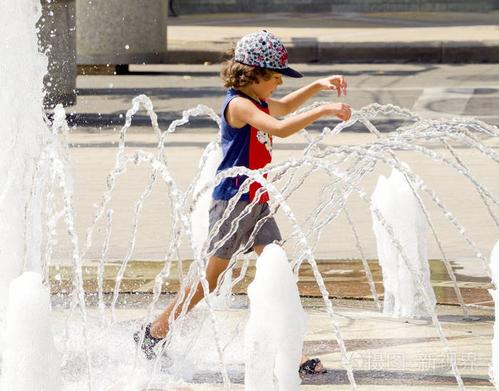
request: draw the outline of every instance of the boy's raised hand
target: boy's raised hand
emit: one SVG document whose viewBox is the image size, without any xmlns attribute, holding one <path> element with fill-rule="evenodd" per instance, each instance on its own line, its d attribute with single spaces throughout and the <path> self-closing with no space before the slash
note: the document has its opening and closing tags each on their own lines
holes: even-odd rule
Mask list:
<svg viewBox="0 0 499 391">
<path fill-rule="evenodd" d="M 326 104 L 321 107 L 325 110 L 325 115 L 333 115 L 343 121 L 348 121 L 351 117 L 351 106 L 347 104 L 343 103 L 329 103 L 331 104 Z"/>
<path fill-rule="evenodd" d="M 323 90 L 336 90 L 339 98 L 343 92 L 343 95 L 347 95 L 347 83 L 342 75 L 334 75 L 318 80 L 319 85 L 321 86 Z"/>
</svg>

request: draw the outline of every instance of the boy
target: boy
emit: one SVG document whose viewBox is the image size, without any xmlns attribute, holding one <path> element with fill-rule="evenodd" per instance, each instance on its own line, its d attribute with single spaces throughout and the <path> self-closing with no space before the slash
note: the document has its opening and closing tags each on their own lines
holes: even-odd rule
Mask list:
<svg viewBox="0 0 499 391">
<path fill-rule="evenodd" d="M 277 100 L 271 98 L 272 92 L 283 83 L 282 75 L 300 79 L 303 75 L 288 66 L 288 53 L 281 41 L 266 30 L 246 35 L 237 43 L 233 57 L 222 64 L 221 76 L 228 90 L 222 109 L 221 138 L 222 142 L 223 158 L 217 172 L 233 167 L 242 166 L 257 170 L 264 167 L 271 162 L 272 136 L 284 138 L 297 132 L 323 116 L 335 116 L 344 121 L 351 117 L 350 105 L 340 103 L 323 105 L 297 115 L 281 120 L 276 118 L 292 113 L 315 94 L 323 90 L 337 90 L 338 97 L 346 93 L 347 84 L 342 76 L 337 75 L 320 79 Z M 249 187 L 249 191 L 241 196 L 230 215 L 223 223 L 210 245 L 210 249 L 230 231 L 231 223 L 256 196 L 258 201 L 247 216 L 239 222 L 238 230 L 210 257 L 205 275 L 211 292 L 216 287 L 218 278 L 227 267 L 231 258 L 240 247 L 247 244 L 249 237 L 258 221 L 269 215 L 268 194 L 258 190 L 261 186 L 257 183 L 252 183 Z M 156 320 L 145 327 L 142 349 L 148 358 L 155 358 L 154 346 L 168 335 L 170 315 L 176 320 L 191 289 L 185 289 L 182 301 L 179 293 Z M 220 220 L 229 202 L 247 178 L 242 176 L 224 178 L 215 188 L 209 216 L 210 231 L 216 221 Z M 266 245 L 282 239 L 274 217 L 269 217 L 258 231 L 252 244 L 253 249 L 259 256 Z M 319 359 L 303 360 L 300 371 L 315 373 L 324 371 Z M 199 282 L 188 306 L 188 310 L 194 307 L 204 296 L 202 287 Z M 140 341 L 141 333 L 136 332 L 135 341 Z"/>
</svg>

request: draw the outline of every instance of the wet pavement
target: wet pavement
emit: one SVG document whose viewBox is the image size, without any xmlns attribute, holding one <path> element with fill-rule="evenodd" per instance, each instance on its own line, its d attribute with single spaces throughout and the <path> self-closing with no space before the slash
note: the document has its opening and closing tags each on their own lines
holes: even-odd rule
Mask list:
<svg viewBox="0 0 499 391">
<path fill-rule="evenodd" d="M 494 390 L 488 379 L 488 370 L 490 363 L 493 320 L 489 311 L 473 310 L 474 322 L 464 320 L 457 306 L 437 305 L 437 314 L 450 348 L 449 352 L 445 351 L 430 319 L 397 319 L 379 313 L 370 301 L 332 299 L 335 320 L 339 326 L 352 367 L 354 376 L 360 390 L 393 390 L 402 388 L 409 390 L 453 390 L 458 389 L 450 364 L 451 357 L 456 362 L 466 390 Z M 300 390 L 346 390 L 351 389 L 347 375 L 342 363 L 340 350 L 331 323 L 331 319 L 321 299 L 307 299 L 303 300 L 304 308 L 308 316 L 304 353 L 312 357 L 319 357 L 328 371 L 325 375 L 304 376 Z M 225 347 L 228 371 L 232 384 L 231 389 L 243 391 L 244 367 L 244 358 L 231 349 L 240 345 L 248 308 L 247 297 L 238 295 L 228 307 L 215 310 L 216 321 L 222 333 L 236 329 L 240 331 L 233 335 Z M 197 368 L 187 381 L 180 384 L 152 380 L 151 389 L 158 391 L 177 390 L 224 390 L 221 374 L 213 366 L 213 354 L 208 355 L 202 342 L 205 332 L 200 330 L 200 335 L 181 334 L 188 340 L 192 338 L 193 357 L 198 356 Z M 146 295 L 124 295 L 125 308 L 119 302 L 116 311 L 120 324 L 137 324 L 145 314 L 150 297 Z M 207 316 L 206 307 L 202 305 L 196 308 L 193 322 L 203 328 L 208 326 L 201 320 Z M 176 363 L 176 370 L 182 372 L 182 366 L 193 364 L 186 357 L 185 362 Z M 107 388 L 108 391 L 120 389 L 123 385 L 118 378 L 114 387 Z M 89 318 L 95 317 L 96 310 L 90 305 Z M 122 340 L 122 349 L 128 349 L 129 341 Z M 168 299 L 163 298 L 157 307 L 162 308 Z M 165 375 L 169 370 L 167 365 L 164 370 Z M 138 370 L 144 365 L 139 363 Z"/>
<path fill-rule="evenodd" d="M 368 281 L 361 261 L 347 260 L 336 260 L 318 261 L 318 266 L 328 292 L 331 298 L 341 298 L 373 300 Z M 162 262 L 152 261 L 130 261 L 127 267 L 119 289 L 120 293 L 152 293 L 156 277 L 164 266 Z M 488 291 L 492 286 L 488 277 L 471 277 L 459 274 L 460 267 L 454 267 L 460 291 L 466 304 L 493 306 L 493 301 Z M 453 284 L 449 277 L 444 264 L 440 261 L 430 259 L 431 279 L 438 304 L 459 304 L 456 295 Z M 51 267 L 50 273 L 52 293 L 66 293 L 72 289 L 72 268 L 68 266 Z M 298 285 L 301 297 L 321 297 L 321 292 L 313 274 L 311 266 L 305 262 L 300 269 Z M 177 262 L 172 263 L 169 275 L 162 287 L 161 293 L 168 293 L 177 292 L 179 288 L 179 273 L 185 276 L 192 262 L 183 260 L 181 273 Z M 98 292 L 97 277 L 98 266 L 96 261 L 83 266 L 84 285 L 86 292 L 92 293 Z M 116 263 L 106 263 L 104 268 L 103 293 L 113 293 L 116 283 L 116 276 L 121 265 Z M 233 288 L 233 294 L 246 294 L 248 286 L 254 278 L 256 264 L 252 261 L 240 283 Z M 377 260 L 372 260 L 368 262 L 379 298 L 383 299 L 383 284 L 381 270 Z M 233 280 L 241 274 L 241 261 L 233 268 Z"/>
<path fill-rule="evenodd" d="M 432 281 L 438 304 L 436 308 L 437 316 L 450 349 L 447 353 L 430 319 L 393 318 L 380 312 L 372 299 L 360 261 L 329 260 L 318 264 L 334 308 L 334 318 L 339 327 L 359 390 L 395 390 L 401 387 L 405 390 L 453 390 L 458 388 L 450 364 L 451 357 L 456 361 L 466 390 L 493 390 L 488 374 L 491 357 L 494 317 L 493 304 L 487 290 L 491 286 L 486 278 L 470 278 L 457 274 L 458 283 L 466 304 L 479 304 L 481 308 L 470 308 L 468 318 L 458 305 L 444 266 L 440 261 L 431 260 Z M 346 370 L 343 366 L 339 345 L 331 321 L 309 266 L 302 265 L 298 285 L 307 317 L 307 330 L 303 350 L 307 356 L 320 358 L 327 370 L 326 374 L 303 377 L 300 390 L 351 390 Z M 160 262 L 132 261 L 127 268 L 119 290 L 116 311 L 119 324 L 130 324 L 121 344 L 126 343 L 145 316 L 150 305 L 154 280 L 162 266 Z M 245 322 L 249 311 L 246 290 L 254 275 L 255 270 L 253 261 L 248 268 L 245 278 L 235 286 L 231 300 L 216 304 L 215 316 L 221 335 L 230 340 L 224 344 L 226 351 L 231 352 L 230 344 L 241 346 Z M 183 338 L 192 339 L 191 356 L 203 356 L 195 361 L 202 369 L 196 370 L 180 385 L 168 385 L 169 381 L 154 381 L 150 390 L 169 391 L 224 390 L 222 376 L 218 370 L 204 368 L 213 365 L 212 358 L 206 358 L 206 346 L 196 346 L 196 340 L 209 340 L 208 336 L 193 336 L 183 333 Z M 92 262 L 83 268 L 83 273 L 90 319 L 98 319 L 96 263 Z M 72 286 L 70 266 L 51 267 L 51 284 L 53 297 L 63 301 Z M 244 390 L 244 357 L 228 353 L 229 376 L 232 390 Z M 163 286 L 159 302 L 155 306 L 156 312 L 165 307 L 179 287 L 177 263 L 173 263 L 169 278 Z M 116 282 L 115 278 L 119 265 L 107 263 L 104 269 L 104 300 L 108 312 Z M 205 327 L 206 307 L 202 302 L 192 313 L 191 327 Z M 370 261 L 369 265 L 375 281 L 378 294 L 382 300 L 381 272 L 376 261 Z M 159 370 L 158 375 L 172 373 L 176 377 L 181 376 L 183 366 L 191 367 L 192 363 L 187 359 L 172 372 L 167 368 Z M 123 389 L 123 384 L 117 381 L 116 385 L 105 389 L 109 391 Z M 239 274 L 240 268 L 235 266 L 233 278 Z M 189 265 L 190 261 L 184 261 L 184 275 Z"/>
</svg>

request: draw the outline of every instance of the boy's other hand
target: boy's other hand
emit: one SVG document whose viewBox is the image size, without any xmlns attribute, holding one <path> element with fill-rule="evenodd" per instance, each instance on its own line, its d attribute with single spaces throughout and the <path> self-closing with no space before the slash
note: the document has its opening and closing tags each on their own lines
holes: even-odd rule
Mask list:
<svg viewBox="0 0 499 391">
<path fill-rule="evenodd" d="M 343 92 L 346 97 L 347 93 L 347 83 L 342 75 L 333 75 L 322 79 L 320 79 L 317 81 L 321 87 L 322 90 L 336 90 L 339 98 Z"/>
<path fill-rule="evenodd" d="M 350 119 L 351 115 L 351 106 L 347 104 L 343 103 L 336 103 L 332 104 L 327 104 L 322 107 L 325 109 L 326 115 L 333 115 L 343 121 L 347 121 Z"/>
</svg>

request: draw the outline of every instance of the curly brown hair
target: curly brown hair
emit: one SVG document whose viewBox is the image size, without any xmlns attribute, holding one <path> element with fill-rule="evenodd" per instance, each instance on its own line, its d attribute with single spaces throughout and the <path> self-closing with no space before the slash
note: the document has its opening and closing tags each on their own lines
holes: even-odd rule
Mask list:
<svg viewBox="0 0 499 391">
<path fill-rule="evenodd" d="M 233 56 L 234 51 L 232 49 L 225 55 L 230 58 L 222 62 L 220 74 L 226 88 L 232 87 L 238 89 L 254 82 L 258 83 L 260 79 L 269 80 L 273 73 L 271 70 L 247 65 L 234 61 Z"/>
</svg>

